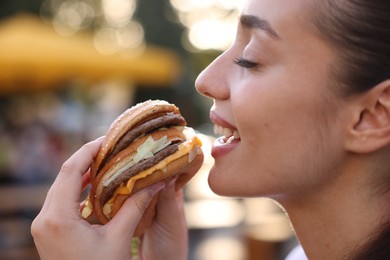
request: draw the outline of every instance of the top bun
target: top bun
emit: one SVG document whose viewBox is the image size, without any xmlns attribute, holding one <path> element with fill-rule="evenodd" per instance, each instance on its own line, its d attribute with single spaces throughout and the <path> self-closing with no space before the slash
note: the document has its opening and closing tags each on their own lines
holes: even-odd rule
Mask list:
<svg viewBox="0 0 390 260">
<path fill-rule="evenodd" d="M 150 117 L 159 113 L 165 113 L 172 112 L 170 113 L 180 114 L 179 108 L 174 105 L 162 100 L 147 100 L 146 102 L 139 103 L 132 107 L 128 109 L 120 115 L 113 121 L 105 135 L 105 138 L 99 151 L 91 167 L 91 178 L 95 179 L 104 161 L 104 159 L 108 157 L 117 143 L 124 134 L 136 125 L 146 120 Z"/>
<path fill-rule="evenodd" d="M 129 196 L 157 182 L 166 181 L 176 178 L 175 186 L 177 190 L 181 189 L 193 176 L 200 168 L 203 162 L 203 153 L 201 149 L 201 142 L 192 128 L 186 126 L 185 120 L 181 115 L 179 109 L 174 105 L 162 100 L 148 100 L 130 108 L 113 121 L 107 132 L 101 147 L 91 166 L 91 178 L 92 186 L 86 208 L 85 215 L 83 209 L 83 217 L 87 217 L 93 212 L 99 222 L 104 224 L 114 217 Z M 158 194 L 156 194 L 152 204 L 148 207 L 141 221 L 136 233 L 137 236 L 143 233 L 145 228 L 151 224 L 154 215 Z M 147 146 L 145 145 L 150 138 L 152 143 L 163 140 L 165 145 L 153 152 L 151 157 L 146 157 L 140 161 L 132 158 L 138 157 Z"/>
</svg>

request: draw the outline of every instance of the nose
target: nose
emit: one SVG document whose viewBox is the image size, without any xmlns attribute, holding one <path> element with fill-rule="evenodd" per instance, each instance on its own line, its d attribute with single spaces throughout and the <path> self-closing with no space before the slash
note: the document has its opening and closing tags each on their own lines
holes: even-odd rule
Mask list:
<svg viewBox="0 0 390 260">
<path fill-rule="evenodd" d="M 211 98 L 221 100 L 228 99 L 230 94 L 228 84 L 227 70 L 229 66 L 225 58 L 226 53 L 223 53 L 210 64 L 207 68 L 202 71 L 196 80 L 195 85 L 197 91 L 201 94 Z"/>
</svg>

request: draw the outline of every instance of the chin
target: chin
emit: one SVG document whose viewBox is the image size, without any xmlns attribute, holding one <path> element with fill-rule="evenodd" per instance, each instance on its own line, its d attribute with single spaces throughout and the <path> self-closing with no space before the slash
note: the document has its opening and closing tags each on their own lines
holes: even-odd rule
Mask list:
<svg viewBox="0 0 390 260">
<path fill-rule="evenodd" d="M 227 178 L 227 171 L 231 171 L 231 169 L 228 169 L 224 170 L 220 169 L 214 165 L 212 169 L 210 171 L 208 178 L 208 183 L 210 187 L 211 190 L 216 194 L 221 196 L 234 197 L 240 197 L 244 195 L 243 190 L 241 186 L 239 181 L 236 179 Z"/>
<path fill-rule="evenodd" d="M 215 165 L 211 168 L 208 178 L 208 183 L 210 187 L 210 188 L 215 194 L 223 196 L 229 196 L 229 194 L 225 192 L 227 191 L 225 190 L 229 190 L 227 186 L 226 179 L 223 178 L 224 176 L 223 172 L 219 172 Z"/>
<path fill-rule="evenodd" d="M 279 196 L 286 193 L 289 189 L 288 185 L 281 185 L 280 180 L 274 178 L 264 172 L 260 173 L 258 170 L 255 174 L 253 171 L 251 176 L 248 170 L 240 170 L 245 168 L 234 167 L 218 167 L 218 163 L 211 168 L 208 178 L 208 183 L 212 191 L 216 194 L 221 196 L 234 197 L 266 197 L 270 198 Z M 247 180 L 249 176 L 254 177 L 249 181 Z M 246 172 L 246 176 L 241 175 L 244 171 Z"/>
</svg>

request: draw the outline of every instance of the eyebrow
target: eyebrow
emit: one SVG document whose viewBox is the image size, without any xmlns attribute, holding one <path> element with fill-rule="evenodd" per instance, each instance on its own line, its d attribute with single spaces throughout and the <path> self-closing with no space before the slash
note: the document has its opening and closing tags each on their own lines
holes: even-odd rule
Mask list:
<svg viewBox="0 0 390 260">
<path fill-rule="evenodd" d="M 273 29 L 268 21 L 253 15 L 241 15 L 240 18 L 240 23 L 245 27 L 250 29 L 255 28 L 255 29 L 259 29 L 266 32 L 268 35 L 275 39 L 280 39 L 280 37 L 277 32 Z"/>
</svg>

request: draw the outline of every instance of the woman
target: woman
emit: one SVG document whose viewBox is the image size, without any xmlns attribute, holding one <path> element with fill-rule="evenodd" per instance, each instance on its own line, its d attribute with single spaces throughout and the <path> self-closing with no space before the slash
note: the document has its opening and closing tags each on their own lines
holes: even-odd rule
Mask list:
<svg viewBox="0 0 390 260">
<path fill-rule="evenodd" d="M 224 135 L 213 145 L 212 154 L 216 162 L 209 175 L 209 186 L 220 195 L 245 197 L 262 196 L 274 199 L 286 210 L 297 236 L 309 259 L 389 259 L 390 209 L 390 72 L 390 2 L 383 0 L 366 1 L 360 0 L 300 0 L 292 1 L 270 0 L 248 0 L 242 11 L 234 44 L 208 67 L 196 81 L 197 91 L 215 100 L 209 116 L 219 134 Z M 129 243 L 135 226 L 153 193 L 162 189 L 163 196 L 159 202 L 159 214 L 153 226 L 143 237 L 140 252 L 141 259 L 186 259 L 187 245 L 184 218 L 173 224 L 171 214 L 183 212 L 180 194 L 175 194 L 169 184 L 160 184 L 129 199 L 117 217 L 106 226 L 90 226 L 81 220 L 78 210 L 82 178 L 101 142 L 96 140 L 82 148 L 65 163 L 49 193 L 42 211 L 33 223 L 32 231 L 41 256 L 49 258 L 62 256 L 72 260 L 97 256 L 112 259 L 128 259 L 130 255 Z"/>
</svg>

